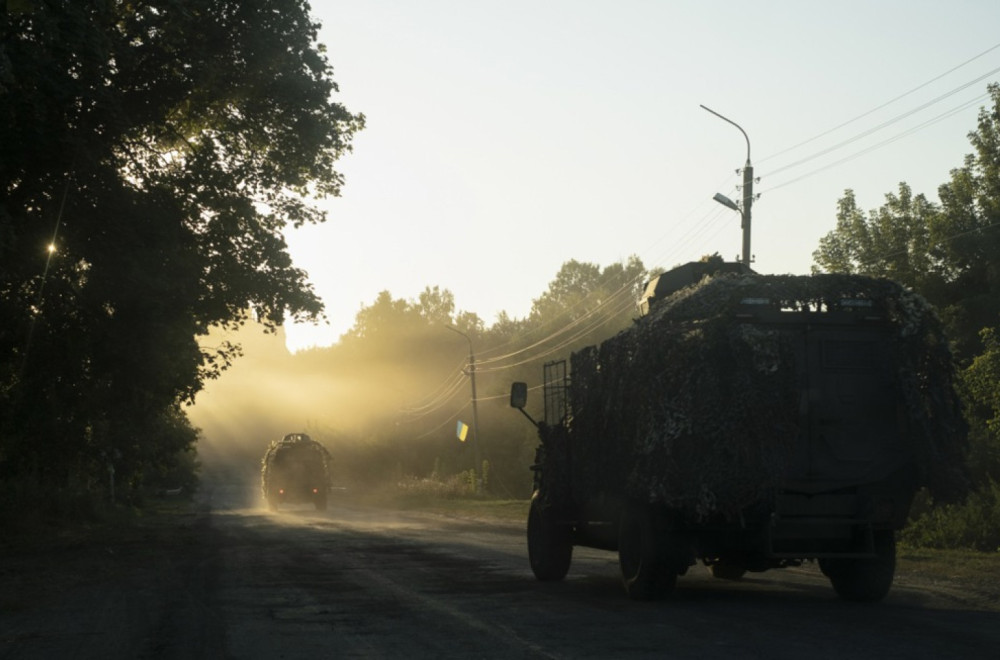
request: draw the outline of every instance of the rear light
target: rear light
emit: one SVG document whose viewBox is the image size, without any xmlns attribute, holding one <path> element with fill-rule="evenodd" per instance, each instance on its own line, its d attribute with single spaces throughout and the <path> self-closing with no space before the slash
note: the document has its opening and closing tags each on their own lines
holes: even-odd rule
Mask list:
<svg viewBox="0 0 1000 660">
<path fill-rule="evenodd" d="M 314 494 L 318 494 L 318 488 L 313 488 L 312 491 Z"/>
<path fill-rule="evenodd" d="M 282 495 L 285 493 L 284 489 L 279 489 L 279 494 Z"/>
</svg>

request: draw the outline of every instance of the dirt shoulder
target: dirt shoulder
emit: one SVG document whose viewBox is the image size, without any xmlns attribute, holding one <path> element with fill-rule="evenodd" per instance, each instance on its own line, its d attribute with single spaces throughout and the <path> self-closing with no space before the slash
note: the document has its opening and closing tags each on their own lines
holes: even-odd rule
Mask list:
<svg viewBox="0 0 1000 660">
<path fill-rule="evenodd" d="M 1000 553 L 985 553 L 969 551 L 923 549 L 900 546 L 897 551 L 896 585 L 928 590 L 947 595 L 957 601 L 978 609 L 1000 611 Z"/>
</svg>

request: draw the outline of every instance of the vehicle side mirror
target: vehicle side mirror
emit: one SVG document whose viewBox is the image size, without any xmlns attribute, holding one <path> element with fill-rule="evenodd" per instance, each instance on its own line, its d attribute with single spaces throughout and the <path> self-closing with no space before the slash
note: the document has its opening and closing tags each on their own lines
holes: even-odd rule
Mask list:
<svg viewBox="0 0 1000 660">
<path fill-rule="evenodd" d="M 526 405 L 528 388 L 526 382 L 515 382 L 511 384 L 510 401 L 510 406 L 514 408 L 521 409 Z"/>
</svg>

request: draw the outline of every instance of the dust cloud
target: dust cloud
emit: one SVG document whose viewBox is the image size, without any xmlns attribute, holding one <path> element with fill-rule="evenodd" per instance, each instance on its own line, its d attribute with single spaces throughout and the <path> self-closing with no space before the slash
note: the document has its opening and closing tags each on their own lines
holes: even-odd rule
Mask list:
<svg viewBox="0 0 1000 660">
<path fill-rule="evenodd" d="M 405 413 L 417 402 L 424 401 L 435 388 L 459 375 L 465 352 L 445 335 L 441 343 L 424 343 L 419 351 L 388 338 L 381 342 L 365 341 L 364 345 L 338 345 L 291 354 L 287 349 L 283 332 L 267 333 L 258 325 L 248 324 L 238 332 L 210 334 L 203 342 L 208 347 L 225 340 L 241 343 L 244 354 L 216 380 L 208 381 L 187 411 L 192 424 L 201 431 L 198 449 L 202 483 L 227 484 L 229 488 L 241 488 L 259 505 L 260 462 L 270 442 L 290 433 L 306 433 L 324 445 L 332 456 L 331 479 L 334 487 L 352 492 L 368 491 L 434 479 L 442 483 L 452 482 L 475 464 L 469 443 L 460 443 L 455 436 L 455 419 L 469 420 L 467 384 L 458 381 L 454 393 L 440 406 L 415 418 Z M 481 434 L 505 438 L 482 457 L 491 460 L 495 489 L 508 496 L 527 496 L 530 479 L 528 468 L 536 442 L 533 432 L 502 401 L 481 401 L 479 408 Z M 513 425 L 515 432 L 500 431 L 506 425 Z"/>
</svg>

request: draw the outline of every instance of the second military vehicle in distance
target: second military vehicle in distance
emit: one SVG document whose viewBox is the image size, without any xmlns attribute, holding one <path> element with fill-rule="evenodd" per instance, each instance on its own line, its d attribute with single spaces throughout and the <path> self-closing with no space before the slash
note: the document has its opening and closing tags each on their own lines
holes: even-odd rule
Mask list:
<svg viewBox="0 0 1000 660">
<path fill-rule="evenodd" d="M 330 485 L 330 455 L 323 445 L 303 433 L 291 433 L 270 444 L 262 462 L 262 490 L 265 501 L 271 510 L 277 510 L 280 504 L 313 504 L 316 510 L 326 510 Z"/>
</svg>

